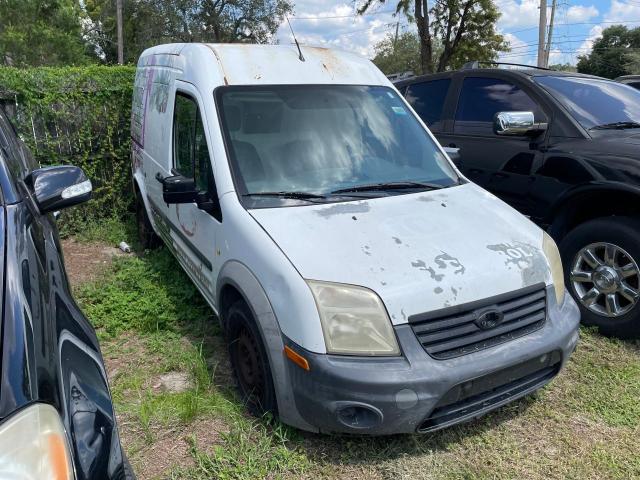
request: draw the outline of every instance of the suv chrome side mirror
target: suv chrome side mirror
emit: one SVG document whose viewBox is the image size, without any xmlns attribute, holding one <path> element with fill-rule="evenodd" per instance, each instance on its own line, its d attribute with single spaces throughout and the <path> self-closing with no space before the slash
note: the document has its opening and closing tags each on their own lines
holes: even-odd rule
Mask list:
<svg viewBox="0 0 640 480">
<path fill-rule="evenodd" d="M 90 200 L 92 192 L 92 184 L 81 168 L 74 166 L 54 166 L 33 170 L 25 179 L 25 183 L 41 213 L 46 213 L 63 209 Z"/>
<path fill-rule="evenodd" d="M 499 112 L 494 116 L 493 129 L 495 134 L 503 136 L 524 136 L 542 130 L 547 126 L 544 124 L 535 124 L 534 112 L 520 111 L 513 111 L 511 112 Z"/>
<path fill-rule="evenodd" d="M 456 166 L 460 166 L 461 161 L 460 148 L 450 147 L 443 147 L 443 149 L 450 159 Z"/>
</svg>

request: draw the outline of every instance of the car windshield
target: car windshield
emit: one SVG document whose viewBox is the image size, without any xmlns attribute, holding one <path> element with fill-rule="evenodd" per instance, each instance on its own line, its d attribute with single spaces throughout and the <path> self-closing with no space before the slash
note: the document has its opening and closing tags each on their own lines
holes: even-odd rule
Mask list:
<svg viewBox="0 0 640 480">
<path fill-rule="evenodd" d="M 580 124 L 587 130 L 604 129 L 640 128 L 640 92 L 627 85 L 602 79 L 572 77 L 536 76 L 535 81 L 544 87 L 558 100 L 563 104 Z"/>
<path fill-rule="evenodd" d="M 224 87 L 217 91 L 217 100 L 237 189 L 250 206 L 275 206 L 293 201 L 300 202 L 339 201 L 341 197 L 393 195 L 420 190 L 449 187 L 459 182 L 457 175 L 427 132 L 392 88 L 373 86 L 310 86 Z"/>
</svg>

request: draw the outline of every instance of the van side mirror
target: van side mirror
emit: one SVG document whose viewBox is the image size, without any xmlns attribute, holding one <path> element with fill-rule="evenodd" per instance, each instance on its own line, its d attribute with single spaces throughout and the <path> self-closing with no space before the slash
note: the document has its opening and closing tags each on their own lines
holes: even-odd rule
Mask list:
<svg viewBox="0 0 640 480">
<path fill-rule="evenodd" d="M 174 204 L 193 203 L 198 201 L 200 194 L 195 183 L 195 179 L 182 176 L 183 175 L 176 175 L 163 178 L 158 177 L 158 180 L 163 184 L 163 198 L 166 204 Z"/>
<path fill-rule="evenodd" d="M 493 129 L 495 134 L 502 136 L 525 136 L 540 133 L 546 129 L 546 124 L 542 123 L 535 123 L 534 112 L 520 111 L 513 111 L 509 112 L 499 112 L 494 116 Z"/>
<path fill-rule="evenodd" d="M 163 199 L 166 204 L 177 204 L 196 203 L 198 208 L 212 215 L 221 222 L 222 216 L 220 206 L 215 197 L 213 201 L 209 193 L 198 189 L 194 179 L 180 175 L 175 175 L 163 178 L 159 171 L 155 178 L 163 185 Z"/>
<path fill-rule="evenodd" d="M 85 202 L 91 198 L 92 190 L 92 184 L 81 168 L 74 166 L 54 166 L 33 170 L 25 179 L 25 183 L 41 213 L 46 213 L 59 210 Z"/>
</svg>

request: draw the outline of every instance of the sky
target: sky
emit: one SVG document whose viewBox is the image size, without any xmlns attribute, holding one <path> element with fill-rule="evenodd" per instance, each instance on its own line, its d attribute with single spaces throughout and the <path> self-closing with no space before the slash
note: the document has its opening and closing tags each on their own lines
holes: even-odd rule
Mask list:
<svg viewBox="0 0 640 480">
<path fill-rule="evenodd" d="M 355 52 L 372 59 L 374 50 L 373 46 L 388 34 L 394 32 L 398 21 L 402 32 L 408 29 L 416 31 L 415 23 L 409 23 L 404 16 L 392 16 L 398 0 L 388 0 L 383 3 L 373 5 L 368 14 L 361 16 L 355 14 L 356 4 L 353 0 L 295 0 L 295 14 L 289 17 L 300 44 L 334 47 Z M 640 26 L 640 0 L 557 0 L 554 31 L 549 64 L 564 63 L 576 64 L 578 55 L 589 53 L 594 40 L 600 36 L 603 29 L 613 24 L 625 24 L 631 28 Z M 498 23 L 498 29 L 510 43 L 511 51 L 500 55 L 500 59 L 505 62 L 535 64 L 537 48 L 539 11 L 539 0 L 494 0 L 502 15 Z M 278 38 L 281 44 L 292 43 L 292 35 L 285 21 L 278 30 Z"/>
</svg>

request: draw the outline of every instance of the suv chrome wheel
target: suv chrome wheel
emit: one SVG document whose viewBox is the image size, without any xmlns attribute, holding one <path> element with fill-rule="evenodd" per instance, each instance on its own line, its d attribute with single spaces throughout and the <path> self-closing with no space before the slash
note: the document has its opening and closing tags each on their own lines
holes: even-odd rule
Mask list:
<svg viewBox="0 0 640 480">
<path fill-rule="evenodd" d="M 636 261 L 623 249 L 611 243 L 603 242 L 590 244 L 579 251 L 576 256 L 571 267 L 570 278 L 573 288 L 582 304 L 591 311 L 597 314 L 608 317 L 619 317 L 629 312 L 636 304 L 640 298 L 640 273 Z"/>
</svg>

